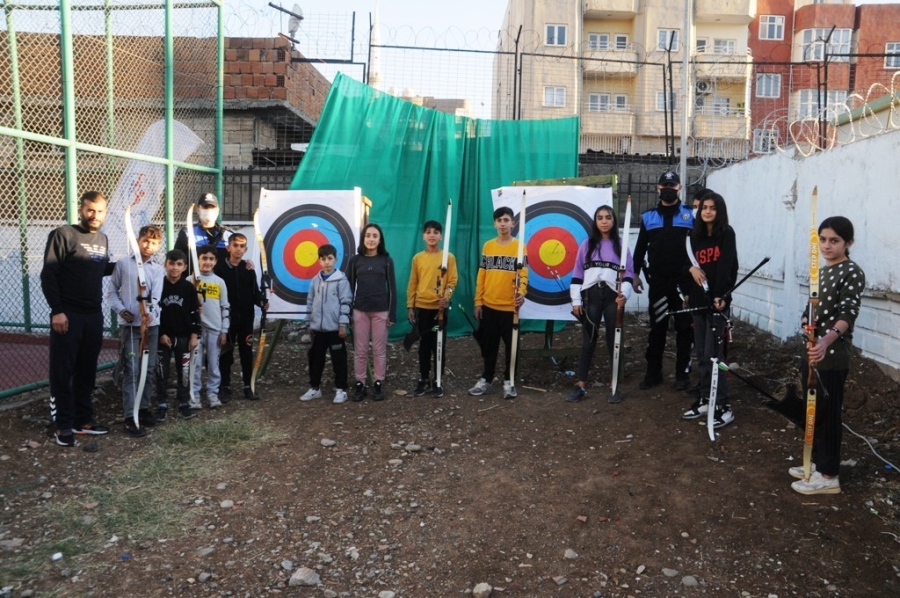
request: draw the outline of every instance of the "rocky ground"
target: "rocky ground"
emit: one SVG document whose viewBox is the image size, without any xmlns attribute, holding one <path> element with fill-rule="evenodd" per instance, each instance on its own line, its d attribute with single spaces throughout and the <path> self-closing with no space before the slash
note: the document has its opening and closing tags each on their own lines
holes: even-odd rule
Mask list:
<svg viewBox="0 0 900 598">
<path fill-rule="evenodd" d="M 57 447 L 45 434 L 46 398 L 0 412 L 0 583 L 2 596 L 341 596 L 389 598 L 468 596 L 696 596 L 900 596 L 900 475 L 876 457 L 864 437 L 887 461 L 900 462 L 900 409 L 897 385 L 868 360 L 856 360 L 847 388 L 845 423 L 863 438 L 845 433 L 841 495 L 808 497 L 792 492 L 786 468 L 800 463 L 802 431 L 764 404 L 764 396 L 732 377 L 735 421 L 710 442 L 703 424 L 679 418 L 692 400 L 672 387 L 673 382 L 642 392 L 644 323 L 630 317 L 625 402 L 610 406 L 606 386 L 592 386 L 587 401 L 573 405 L 563 400 L 574 382 L 572 360 L 524 358 L 518 399 L 506 402 L 497 394 L 471 398 L 465 391 L 481 372 L 476 346 L 470 338 L 451 339 L 445 398 L 413 398 L 417 359 L 395 342 L 391 347 L 386 401 L 333 405 L 329 400 L 297 401 L 307 384 L 305 350 L 296 331 L 285 336 L 261 385 L 262 402 L 238 400 L 187 422 L 168 421 L 142 440 L 126 437 L 117 423 L 112 434 L 98 439 L 95 452 Z M 796 378 L 796 343 L 786 345 L 739 323 L 729 359 L 741 363 L 741 374 L 779 399 Z M 179 457 L 164 440 L 176 432 L 218 423 L 259 436 L 218 455 Z M 151 486 L 165 509 L 157 527 L 119 528 L 106 514 Z M 180 482 L 154 486 L 153 455 L 195 472 Z M 104 382 L 96 397 L 102 422 L 115 420 L 119 398 L 111 383 Z M 580 331 L 571 327 L 554 339 L 559 354 L 578 345 Z M 524 349 L 540 348 L 543 336 L 533 333 L 523 337 Z M 97 491 L 116 482 L 121 491 L 97 495 Z M 597 379 L 608 379 L 607 368 L 597 367 Z M 78 525 L 64 523 L 67 512 Z"/>
</svg>

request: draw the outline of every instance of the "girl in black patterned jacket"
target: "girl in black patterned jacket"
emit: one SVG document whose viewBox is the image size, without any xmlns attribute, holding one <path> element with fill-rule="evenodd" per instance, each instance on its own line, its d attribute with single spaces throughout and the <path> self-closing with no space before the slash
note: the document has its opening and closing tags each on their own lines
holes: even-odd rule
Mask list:
<svg viewBox="0 0 900 598">
<path fill-rule="evenodd" d="M 818 227 L 820 251 L 826 266 L 819 271 L 820 289 L 814 329 L 814 347 L 806 350 L 801 369 L 805 397 L 809 362 L 814 363 L 818 389 L 813 450 L 813 472 L 808 481 L 803 481 L 804 473 L 802 465 L 788 469 L 791 476 L 801 478 L 791 485 L 796 492 L 807 495 L 840 493 L 839 474 L 842 427 L 841 416 L 845 383 L 850 365 L 852 338 L 855 321 L 859 313 L 862 293 L 865 287 L 865 275 L 861 268 L 849 258 L 849 248 L 854 242 L 854 230 L 850 219 L 840 216 L 826 218 Z"/>
</svg>

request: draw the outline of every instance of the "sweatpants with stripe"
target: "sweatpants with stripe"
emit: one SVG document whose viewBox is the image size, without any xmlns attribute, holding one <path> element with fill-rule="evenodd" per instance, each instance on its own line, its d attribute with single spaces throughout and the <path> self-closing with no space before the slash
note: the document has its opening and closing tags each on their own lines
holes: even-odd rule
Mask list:
<svg viewBox="0 0 900 598">
<path fill-rule="evenodd" d="M 194 385 L 195 391 L 199 392 L 202 387 L 202 372 L 204 364 L 207 370 L 207 382 L 205 387 L 207 392 L 207 398 L 211 395 L 218 395 L 221 381 L 221 377 L 219 367 L 220 347 L 218 343 L 219 336 L 219 332 L 208 330 L 204 328 L 201 333 L 200 338 L 198 362 L 195 366 Z"/>
<path fill-rule="evenodd" d="M 82 314 L 65 311 L 69 324 L 66 334 L 59 334 L 51 329 L 49 345 L 49 361 L 50 405 L 51 417 L 57 429 L 63 434 L 69 434 L 75 427 L 93 422 L 92 394 L 96 378 L 97 363 L 102 344 L 103 324 L 103 314 L 99 312 L 88 314 Z"/>
</svg>

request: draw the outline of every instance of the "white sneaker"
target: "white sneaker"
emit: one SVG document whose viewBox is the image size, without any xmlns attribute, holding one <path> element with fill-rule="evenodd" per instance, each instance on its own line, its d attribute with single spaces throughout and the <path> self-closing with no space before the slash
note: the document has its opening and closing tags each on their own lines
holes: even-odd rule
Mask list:
<svg viewBox="0 0 900 598">
<path fill-rule="evenodd" d="M 512 382 L 507 380 L 503 382 L 503 387 L 504 399 L 509 399 L 517 397 L 517 391 L 515 387 Z"/>
<path fill-rule="evenodd" d="M 726 426 L 734 421 L 734 416 L 730 406 L 726 405 L 721 407 L 716 407 L 714 418 L 714 429 L 718 429 Z"/>
<path fill-rule="evenodd" d="M 348 396 L 345 390 L 341 389 L 337 389 L 333 402 L 335 404 L 342 404 L 348 400 Z"/>
<path fill-rule="evenodd" d="M 201 410 L 202 406 L 200 398 L 197 396 L 191 398 L 188 404 L 189 409 L 194 410 Z"/>
<path fill-rule="evenodd" d="M 323 395 L 319 388 L 310 388 L 300 397 L 300 401 L 310 401 L 314 399 L 321 398 Z"/>
<path fill-rule="evenodd" d="M 479 378 L 477 382 L 473 387 L 468 390 L 469 394 L 473 396 L 480 396 L 484 394 L 492 392 L 493 388 L 491 383 L 487 381 L 483 378 Z"/>
<path fill-rule="evenodd" d="M 223 405 L 216 394 L 208 393 L 207 398 L 209 405 L 210 409 L 215 409 L 220 407 Z"/>
<path fill-rule="evenodd" d="M 832 478 L 826 478 L 818 472 L 811 474 L 810 478 L 808 482 L 801 480 L 796 481 L 791 484 L 792 489 L 799 493 L 806 495 L 831 494 L 838 494 L 841 492 L 838 475 Z"/>
<path fill-rule="evenodd" d="M 683 413 L 682 418 L 688 420 L 700 418 L 708 413 L 708 398 L 698 398 L 688 410 Z"/>
<path fill-rule="evenodd" d="M 805 476 L 804 472 L 804 468 L 802 465 L 789 468 L 788 473 L 793 477 L 802 480 Z M 815 463 L 811 463 L 811 473 L 816 472 L 816 467 Z"/>
</svg>

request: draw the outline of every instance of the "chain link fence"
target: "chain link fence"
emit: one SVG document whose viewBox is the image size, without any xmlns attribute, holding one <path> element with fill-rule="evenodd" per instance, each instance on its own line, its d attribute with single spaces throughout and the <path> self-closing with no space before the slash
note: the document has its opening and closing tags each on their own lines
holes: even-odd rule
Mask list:
<svg viewBox="0 0 900 598">
<path fill-rule="evenodd" d="M 48 375 L 49 309 L 41 291 L 40 277 L 47 234 L 55 228 L 77 219 L 77 196 L 87 190 L 99 190 L 110 198 L 110 214 L 133 200 L 129 193 L 138 188 L 159 194 L 159 206 L 142 221 L 169 226 L 166 236 L 169 241 L 183 224 L 187 207 L 203 191 L 217 191 L 217 85 L 221 65 L 217 48 L 221 8 L 211 0 L 151 3 L 127 0 L 42 2 L 3 2 L 4 16 L 0 26 L 0 280 L 0 358 L 0 399 L 44 385 Z M 99 367 L 109 367 L 116 356 L 115 317 L 105 308 L 105 339 Z M 103 230 L 110 238 L 110 248 L 125 246 L 124 230 L 109 217 Z M 174 169 L 174 185 L 167 192 L 165 182 L 168 168 Z M 166 149 L 166 130 L 174 131 L 174 143 Z M 192 151 L 181 150 L 189 132 Z"/>
</svg>

